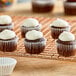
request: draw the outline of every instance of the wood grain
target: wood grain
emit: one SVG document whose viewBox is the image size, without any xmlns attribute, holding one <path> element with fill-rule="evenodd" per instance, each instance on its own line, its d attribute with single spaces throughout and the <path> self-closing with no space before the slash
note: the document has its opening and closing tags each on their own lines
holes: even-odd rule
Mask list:
<svg viewBox="0 0 76 76">
<path fill-rule="evenodd" d="M 54 61 L 50 60 L 47 60 L 47 62 L 44 58 L 43 60 L 41 59 L 27 58 L 16 58 L 19 59 L 18 62 L 17 66 L 16 67 L 15 71 L 12 76 L 15 76 L 13 75 L 18 76 L 75 76 L 76 74 L 75 69 L 76 71 L 76 66 L 75 68 L 76 64 L 76 63 L 71 62 L 73 63 L 69 62 L 57 61 L 52 60 Z"/>
<path fill-rule="evenodd" d="M 7 57 L 11 57 L 17 59 L 18 62 L 14 71 L 12 75 L 10 76 L 76 76 L 76 63 L 74 62 L 64 61 L 66 62 L 62 61 L 54 60 L 50 60 L 46 59 L 48 60 L 44 59 L 35 58 L 21 57 L 9 56 Z M 0 56 L 3 57 L 1 54 Z M 6 55 L 5 56 L 6 58 Z"/>
</svg>

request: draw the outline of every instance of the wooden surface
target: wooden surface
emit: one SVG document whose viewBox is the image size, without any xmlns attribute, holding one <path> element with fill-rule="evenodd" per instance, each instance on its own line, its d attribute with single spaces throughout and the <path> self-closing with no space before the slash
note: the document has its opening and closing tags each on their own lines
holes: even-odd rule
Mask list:
<svg viewBox="0 0 76 76">
<path fill-rule="evenodd" d="M 51 60 L 46 59 L 48 60 L 44 59 L 30 58 L 26 58 L 20 57 L 22 58 L 18 57 L 14 57 L 18 60 L 18 63 L 14 72 L 12 76 L 76 76 L 76 63 L 72 62 L 67 62 L 65 61 L 66 62 L 61 61 Z"/>
<path fill-rule="evenodd" d="M 34 58 L 20 57 L 14 57 L 12 58 L 16 58 L 18 61 L 18 63 L 15 69 L 15 70 L 11 76 L 76 76 L 76 63 L 74 62 L 62 61 L 52 60 L 44 59 Z M 27 3 L 26 5 L 24 3 L 22 8 L 22 6 L 20 3 L 18 6 L 12 7 L 13 8 L 9 11 L 5 12 L 1 12 L 1 14 L 16 15 L 16 16 L 19 15 L 31 16 L 35 16 L 38 17 L 36 16 L 40 17 L 40 16 L 53 18 L 56 17 L 54 18 L 58 17 L 62 17 L 63 19 L 63 17 L 67 18 L 71 20 L 71 19 L 75 19 L 75 16 L 71 17 L 73 16 L 66 16 L 63 14 L 63 10 L 61 1 L 57 3 L 55 7 L 56 7 L 51 15 L 51 13 L 46 14 L 48 13 L 43 14 L 39 14 L 31 12 L 30 10 L 31 6 L 30 8 L 30 4 Z M 24 6 L 28 5 L 26 6 L 29 6 L 29 8 L 28 8 Z M 26 8 L 26 10 L 24 9 Z M 9 56 L 11 57 L 13 56 Z"/>
</svg>

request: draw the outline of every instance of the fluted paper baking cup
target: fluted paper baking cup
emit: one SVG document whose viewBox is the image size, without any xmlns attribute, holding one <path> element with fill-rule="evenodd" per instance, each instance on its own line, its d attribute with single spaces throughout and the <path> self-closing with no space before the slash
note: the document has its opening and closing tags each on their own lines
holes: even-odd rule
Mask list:
<svg viewBox="0 0 76 76">
<path fill-rule="evenodd" d="M 35 30 L 40 31 L 41 29 L 41 23 L 39 26 L 35 27 L 29 27 L 21 26 L 21 31 L 22 37 L 25 37 L 26 32 L 33 30 Z"/>
<path fill-rule="evenodd" d="M 0 76 L 7 76 L 11 75 L 17 63 L 16 59 L 5 57 L 0 57 Z"/>
<path fill-rule="evenodd" d="M 4 41 L 6 40 L 0 40 L 0 51 L 7 52 L 11 52 L 16 50 L 17 49 L 17 45 L 19 38 L 17 36 L 15 39 Z"/>
<path fill-rule="evenodd" d="M 0 26 L 0 32 L 6 29 L 12 30 L 14 26 L 14 23 L 10 24 L 12 25 L 6 26 Z"/>
<path fill-rule="evenodd" d="M 65 28 L 59 29 L 61 28 L 52 28 L 51 26 L 51 34 L 54 39 L 58 39 L 59 35 L 64 31 L 70 31 L 71 27 Z"/>
<path fill-rule="evenodd" d="M 73 56 L 76 54 L 76 44 L 71 44 L 73 45 L 65 44 L 67 45 L 59 43 L 58 42 L 56 43 L 57 47 L 57 51 L 60 56 L 62 56 L 66 57 Z"/>
<path fill-rule="evenodd" d="M 44 51 L 46 44 L 46 39 L 43 40 L 45 41 L 37 42 L 30 42 L 24 41 L 25 48 L 27 53 L 34 54 L 39 54 Z"/>
</svg>

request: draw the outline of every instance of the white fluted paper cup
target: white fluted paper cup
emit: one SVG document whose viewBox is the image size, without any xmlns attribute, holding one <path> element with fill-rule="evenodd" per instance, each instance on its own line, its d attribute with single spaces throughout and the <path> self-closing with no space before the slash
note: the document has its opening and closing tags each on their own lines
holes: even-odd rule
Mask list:
<svg viewBox="0 0 76 76">
<path fill-rule="evenodd" d="M 32 27 L 28 27 L 22 26 L 20 27 L 22 36 L 24 38 L 26 33 L 29 31 L 34 30 L 41 31 L 41 27 L 42 29 L 41 25 L 42 27 L 41 23 L 39 26 Z"/>
<path fill-rule="evenodd" d="M 71 30 L 71 26 L 63 28 L 63 27 L 58 28 L 60 27 L 55 27 L 55 28 L 51 26 L 50 29 L 51 27 L 51 35 L 53 39 L 58 39 L 59 35 L 64 31 L 70 31 Z"/>
<path fill-rule="evenodd" d="M 15 67 L 17 62 L 16 59 L 5 57 L 0 57 L 0 76 L 10 76 L 12 73 Z"/>
<path fill-rule="evenodd" d="M 44 51 L 46 45 L 46 41 L 47 41 L 44 37 L 42 41 L 35 42 L 31 42 L 24 40 L 24 44 L 26 52 L 30 54 L 39 54 Z"/>
<path fill-rule="evenodd" d="M 13 30 L 14 26 L 14 23 L 11 24 L 6 26 L 0 26 L 0 32 L 6 29 Z"/>
</svg>

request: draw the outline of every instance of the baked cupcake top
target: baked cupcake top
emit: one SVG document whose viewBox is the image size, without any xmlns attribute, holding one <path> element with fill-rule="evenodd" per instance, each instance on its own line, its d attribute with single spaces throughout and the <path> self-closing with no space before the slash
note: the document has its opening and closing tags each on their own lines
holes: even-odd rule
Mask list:
<svg viewBox="0 0 76 76">
<path fill-rule="evenodd" d="M 6 15 L 1 15 L 0 18 L 0 24 L 4 25 L 5 24 L 11 24 L 12 22 L 12 18 L 10 16 Z"/>
<path fill-rule="evenodd" d="M 51 25 L 49 26 L 60 27 L 68 27 L 69 25 L 70 24 L 66 21 L 62 19 L 58 18 L 54 21 L 53 21 Z"/>
<path fill-rule="evenodd" d="M 36 40 L 42 38 L 43 38 L 43 33 L 39 31 L 33 30 L 26 33 L 26 39 L 29 40 Z"/>
<path fill-rule="evenodd" d="M 35 27 L 39 25 L 40 25 L 38 20 L 37 20 L 33 18 L 27 18 L 29 19 L 25 19 L 22 25 L 22 26 L 29 27 Z"/>
<path fill-rule="evenodd" d="M 64 32 L 60 34 L 59 39 L 59 40 L 64 41 L 74 41 L 75 40 L 75 36 L 70 32 L 64 31 Z"/>
<path fill-rule="evenodd" d="M 1 32 L 0 35 L 0 39 L 2 40 L 6 40 L 15 38 L 16 36 L 15 32 L 14 32 L 10 30 L 5 30 Z"/>
</svg>

